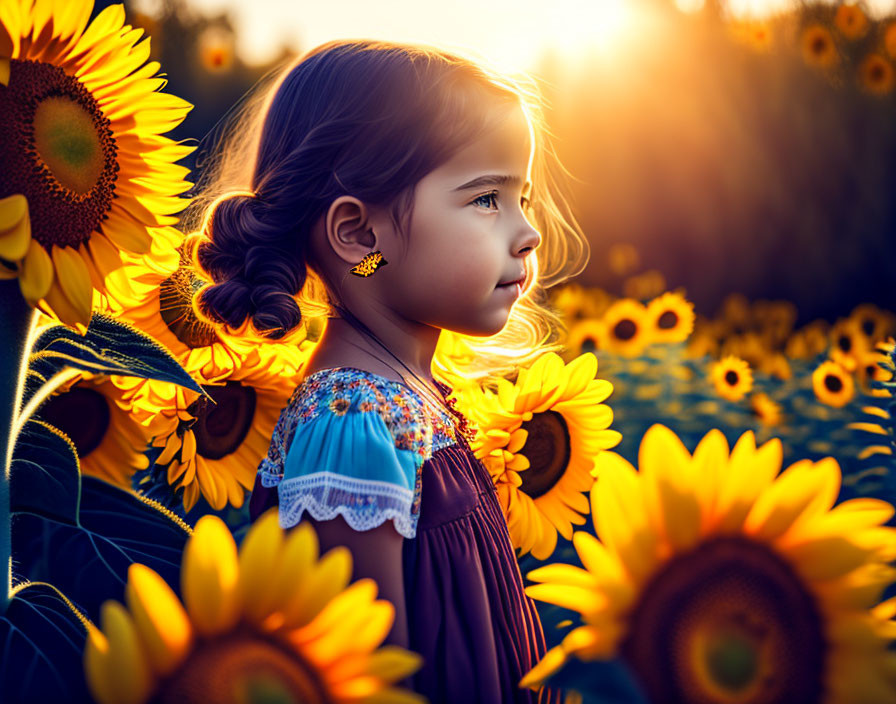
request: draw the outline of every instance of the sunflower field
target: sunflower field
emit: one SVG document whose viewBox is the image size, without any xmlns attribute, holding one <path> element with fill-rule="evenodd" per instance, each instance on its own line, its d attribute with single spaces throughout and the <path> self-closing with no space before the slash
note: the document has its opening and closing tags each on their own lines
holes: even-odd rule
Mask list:
<svg viewBox="0 0 896 704">
<path fill-rule="evenodd" d="M 124 4 L 94 7 L 93 0 L 1 0 L 0 13 L 0 331 L 5 372 L 0 383 L 0 446 L 6 471 L 0 486 L 0 557 L 7 575 L 0 617 L 0 699 L 4 702 L 260 702 L 406 704 L 424 701 L 402 684 L 422 663 L 412 651 L 384 644 L 395 614 L 371 579 L 351 581 L 352 557 L 345 547 L 323 552 L 309 524 L 284 533 L 272 511 L 250 524 L 247 501 L 280 412 L 299 383 L 326 321 L 312 318 L 288 338 L 260 341 L 247 327 L 226 333 L 194 312 L 195 293 L 208 283 L 196 265 L 197 234 L 178 229 L 190 199 L 193 146 L 172 136 L 195 106 L 171 92 L 145 27 L 129 22 Z M 713 314 L 694 304 L 685 287 L 671 287 L 640 246 L 627 242 L 600 249 L 606 286 L 573 281 L 549 290 L 549 304 L 563 321 L 562 353 L 548 352 L 494 384 L 455 382 L 457 406 L 476 428 L 472 447 L 495 484 L 526 587 L 539 609 L 550 650 L 519 684 L 563 688 L 566 703 L 799 704 L 888 704 L 896 698 L 896 300 L 858 303 L 834 317 L 806 320 L 794 301 L 727 294 Z M 790 44 L 807 68 L 882 100 L 893 97 L 896 22 L 871 21 L 858 2 L 806 8 Z M 732 22 L 726 37 L 762 54 L 781 41 L 781 22 Z M 225 72 L 235 61 L 226 42 L 211 32 L 198 49 L 208 71 Z M 463 343 L 444 333 L 438 355 L 463 358 Z"/>
</svg>

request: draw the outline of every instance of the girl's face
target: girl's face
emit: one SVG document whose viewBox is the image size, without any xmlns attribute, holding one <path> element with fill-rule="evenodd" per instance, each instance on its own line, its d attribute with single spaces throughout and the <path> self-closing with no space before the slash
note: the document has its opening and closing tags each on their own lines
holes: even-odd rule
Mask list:
<svg viewBox="0 0 896 704">
<path fill-rule="evenodd" d="M 519 289 L 514 286 L 497 287 L 499 283 L 514 280 L 532 270 L 525 261 L 541 243 L 541 235 L 526 218 L 523 209 L 530 194 L 534 146 L 529 124 L 520 106 L 497 108 L 496 127 L 419 181 L 415 189 L 413 210 L 406 249 L 392 258 L 387 248 L 400 252 L 403 246 L 397 238 L 388 238 L 381 249 L 389 264 L 375 273 L 380 276 L 387 305 L 410 320 L 469 335 L 486 336 L 497 334 L 505 326 Z"/>
</svg>

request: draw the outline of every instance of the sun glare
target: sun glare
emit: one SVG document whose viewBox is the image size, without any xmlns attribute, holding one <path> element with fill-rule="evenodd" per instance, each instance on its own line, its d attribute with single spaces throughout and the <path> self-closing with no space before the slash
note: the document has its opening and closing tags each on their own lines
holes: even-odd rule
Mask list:
<svg viewBox="0 0 896 704">
<path fill-rule="evenodd" d="M 619 43 L 632 34 L 635 27 L 636 4 L 626 0 L 556 0 L 543 28 L 543 41 L 555 47 L 563 54 L 580 57 L 585 51 L 594 51 L 598 53 L 607 53 L 618 47 Z"/>
</svg>

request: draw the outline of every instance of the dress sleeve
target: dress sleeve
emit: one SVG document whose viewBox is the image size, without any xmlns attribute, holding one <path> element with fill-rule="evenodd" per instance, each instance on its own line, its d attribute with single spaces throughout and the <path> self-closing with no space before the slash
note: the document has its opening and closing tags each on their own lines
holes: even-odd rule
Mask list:
<svg viewBox="0 0 896 704">
<path fill-rule="evenodd" d="M 315 520 L 328 520 L 341 514 L 353 529 L 364 532 L 392 519 L 397 532 L 407 538 L 415 537 L 420 501 L 420 469 L 431 445 L 431 436 L 422 420 L 417 420 L 403 395 L 384 394 L 369 385 L 337 386 L 321 390 L 294 407 L 285 409 L 275 429 L 269 451 L 259 468 L 262 486 L 278 488 L 280 524 L 284 529 L 296 525 L 306 510 Z"/>
</svg>

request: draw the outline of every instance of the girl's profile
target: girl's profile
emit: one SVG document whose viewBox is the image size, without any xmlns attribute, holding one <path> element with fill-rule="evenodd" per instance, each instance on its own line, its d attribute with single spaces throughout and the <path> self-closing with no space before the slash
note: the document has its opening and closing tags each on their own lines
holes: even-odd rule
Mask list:
<svg viewBox="0 0 896 704">
<path fill-rule="evenodd" d="M 499 378 L 556 346 L 557 318 L 541 301 L 544 289 L 579 272 L 588 254 L 584 237 L 559 206 L 549 161 L 551 154 L 538 91 L 524 80 L 503 76 L 480 61 L 433 47 L 369 40 L 328 42 L 281 70 L 238 118 L 191 213 L 201 237 L 192 255 L 212 284 L 196 293 L 195 308 L 211 321 L 236 329 L 248 322 L 259 337 L 283 340 L 309 320 L 326 316 L 326 326 L 273 432 L 268 453 L 261 463 L 250 503 L 251 519 L 275 509 L 285 529 L 310 521 L 323 549 L 343 544 L 352 552 L 355 578 L 372 577 L 396 611 L 388 642 L 420 653 L 424 664 L 405 686 L 433 702 L 555 702 L 560 692 L 519 688 L 520 679 L 546 654 L 545 638 L 537 611 L 525 588 L 494 486 L 469 444 L 470 422 L 453 408 L 452 388 Z"/>
</svg>

